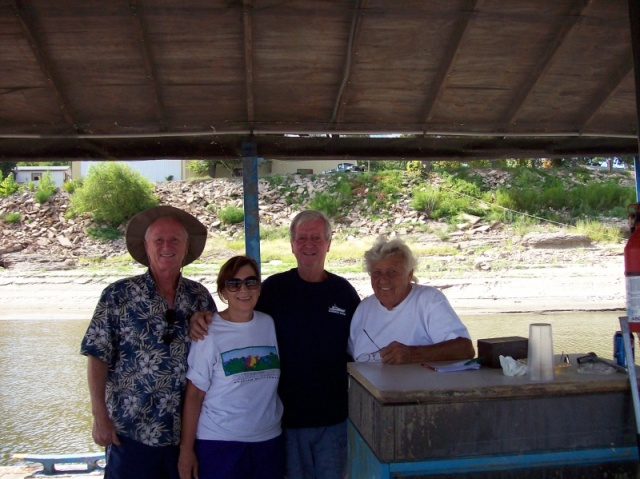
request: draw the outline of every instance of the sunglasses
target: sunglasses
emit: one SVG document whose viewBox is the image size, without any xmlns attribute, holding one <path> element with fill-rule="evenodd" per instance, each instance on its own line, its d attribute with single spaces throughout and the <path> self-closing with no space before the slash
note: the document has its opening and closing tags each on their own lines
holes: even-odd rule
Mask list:
<svg viewBox="0 0 640 479">
<path fill-rule="evenodd" d="M 231 292 L 236 292 L 240 290 L 243 284 L 250 290 L 257 290 L 260 286 L 260 279 L 256 276 L 250 276 L 243 280 L 238 278 L 233 278 L 225 281 L 225 289 Z"/>
<path fill-rule="evenodd" d="M 374 345 L 378 350 L 371 353 L 364 353 L 359 355 L 355 360 L 359 362 L 380 361 L 381 359 L 380 352 L 382 348 L 379 347 L 372 338 L 367 331 L 363 329 L 363 331 L 368 338 Z"/>
<path fill-rule="evenodd" d="M 165 318 L 167 325 L 163 334 L 162 339 L 166 345 L 169 345 L 173 340 L 175 336 L 174 330 L 174 326 L 176 319 L 176 314 L 175 310 L 171 309 L 167 309 L 165 313 Z"/>
</svg>

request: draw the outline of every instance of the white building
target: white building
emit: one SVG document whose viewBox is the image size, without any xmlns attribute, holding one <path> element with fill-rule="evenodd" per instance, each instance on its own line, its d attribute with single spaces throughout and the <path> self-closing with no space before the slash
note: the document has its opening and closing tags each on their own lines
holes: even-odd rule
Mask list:
<svg viewBox="0 0 640 479">
<path fill-rule="evenodd" d="M 123 161 L 116 161 L 116 163 L 125 164 L 132 169 L 137 171 L 145 178 L 153 182 L 158 182 L 174 180 L 181 180 L 186 179 L 186 162 L 181 160 L 159 159 L 155 160 Z M 81 178 L 86 177 L 92 165 L 104 163 L 104 161 L 80 161 L 80 169 L 79 173 Z M 74 166 L 74 178 L 77 177 L 77 171 Z"/>
<path fill-rule="evenodd" d="M 49 172 L 51 178 L 57 187 L 61 187 L 65 181 L 71 180 L 71 166 L 48 166 L 42 165 L 40 166 L 17 166 L 15 169 L 15 181 L 20 184 L 24 184 L 33 183 L 37 185 L 45 173 Z"/>
<path fill-rule="evenodd" d="M 123 161 L 116 162 L 124 164 L 137 171 L 145 178 L 154 182 L 186 180 L 194 175 L 187 168 L 187 160 L 153 159 L 155 160 Z M 277 174 L 320 174 L 327 170 L 336 169 L 341 160 L 308 160 L 286 161 L 273 159 L 267 162 L 262 158 L 258 158 L 258 173 L 260 177 Z M 73 161 L 72 166 L 72 175 L 73 179 L 86 177 L 91 166 L 105 161 Z M 242 175 L 241 170 L 234 171 L 219 165 L 216 169 L 216 177 L 221 178 Z"/>
</svg>

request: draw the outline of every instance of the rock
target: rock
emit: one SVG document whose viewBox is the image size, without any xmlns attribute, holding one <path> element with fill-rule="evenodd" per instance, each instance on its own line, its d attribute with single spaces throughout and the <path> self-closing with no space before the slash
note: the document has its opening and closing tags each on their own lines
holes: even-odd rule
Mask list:
<svg viewBox="0 0 640 479">
<path fill-rule="evenodd" d="M 524 245 L 533 248 L 569 248 L 590 247 L 592 244 L 591 240 L 588 236 L 580 234 L 571 234 L 560 232 L 556 233 L 531 233 L 524 236 L 521 242 Z"/>
<path fill-rule="evenodd" d="M 12 244 L 0 247 L 0 254 L 4 254 L 17 252 L 25 249 L 27 245 L 23 244 Z"/>
<path fill-rule="evenodd" d="M 69 202 L 69 194 L 58 190 L 44 206 L 36 203 L 33 192 L 25 191 L 0 199 L 0 216 L 13 212 L 19 212 L 23 221 L 17 223 L 1 222 L 0 264 L 16 266 L 37 257 L 49 262 L 48 269 L 65 269 L 83 259 L 105 259 L 127 255 L 124 239 L 101 241 L 88 235 L 87 231 L 98 226 L 86 215 L 65 220 Z M 344 216 L 332 220 L 335 238 L 374 237 L 380 235 L 411 235 L 412 240 L 421 243 L 448 243 L 464 255 L 480 245 L 502 249 L 505 238 L 514 243 L 519 239 L 500 222 L 486 223 L 476 215 L 463 215 L 458 231 L 447 232 L 447 219 L 431 220 L 426 212 L 414 210 L 411 206 L 411 192 L 419 180 L 421 185 L 428 180 L 410 178 L 390 209 L 372 215 L 367 199 L 368 191 L 363 187 L 354 189 L 353 194 L 358 200 Z M 221 221 L 215 212 L 229 206 L 242 207 L 243 187 L 241 178 L 159 182 L 155 184 L 155 192 L 161 204 L 169 204 L 190 212 L 204 223 L 211 237 L 231 239 L 244 235 L 244 223 L 229 226 Z M 335 179 L 332 175 L 319 175 L 307 176 L 294 175 L 285 177 L 281 183 L 271 184 L 265 179 L 259 179 L 258 187 L 259 195 L 260 221 L 262 226 L 287 229 L 293 216 L 307 205 L 316 193 L 329 190 Z M 589 247 L 591 243 L 587 236 L 558 233 L 528 235 L 520 241 L 533 254 L 541 256 L 547 248 Z M 490 172 L 481 172 L 484 184 L 495 184 L 510 179 L 507 172 L 497 170 Z M 497 269 L 497 265 L 488 261 L 475 264 L 478 270 Z M 521 258 L 532 263 L 544 263 L 546 258 Z M 433 176 L 428 179 L 434 186 L 443 181 L 439 176 Z M 474 265 L 474 258 L 469 258 L 469 264 Z"/>
<path fill-rule="evenodd" d="M 485 261 L 477 261 L 474 265 L 475 270 L 489 271 L 492 269 L 491 268 L 490 264 Z"/>
<path fill-rule="evenodd" d="M 73 244 L 72 243 L 69 239 L 64 236 L 59 236 L 56 238 L 61 245 L 66 248 L 71 248 Z"/>
</svg>

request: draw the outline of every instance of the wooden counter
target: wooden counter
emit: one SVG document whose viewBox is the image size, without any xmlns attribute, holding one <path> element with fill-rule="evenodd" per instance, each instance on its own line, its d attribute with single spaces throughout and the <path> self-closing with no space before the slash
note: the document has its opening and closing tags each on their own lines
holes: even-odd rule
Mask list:
<svg viewBox="0 0 640 479">
<path fill-rule="evenodd" d="M 627 374 L 618 373 L 603 375 L 578 373 L 574 355 L 571 367 L 557 368 L 554 382 L 532 382 L 526 377 L 505 377 L 500 369 L 482 368 L 478 370 L 449 373 L 440 373 L 418 365 L 389 366 L 378 363 L 350 363 L 349 368 L 350 469 L 352 477 L 363 477 L 362 461 L 377 461 L 376 468 L 394 464 L 423 473 L 439 460 L 464 462 L 464 458 L 484 464 L 489 457 L 507 464 L 505 457 L 530 466 L 539 462 L 579 460 L 583 462 L 585 457 L 599 458 L 599 462 L 637 460 L 635 421 Z M 367 477 L 395 477 L 372 474 L 368 469 Z"/>
</svg>

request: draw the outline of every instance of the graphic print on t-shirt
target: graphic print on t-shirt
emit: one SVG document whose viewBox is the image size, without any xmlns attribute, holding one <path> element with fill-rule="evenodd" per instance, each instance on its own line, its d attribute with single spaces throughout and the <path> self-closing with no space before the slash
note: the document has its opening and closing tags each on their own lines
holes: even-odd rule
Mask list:
<svg viewBox="0 0 640 479">
<path fill-rule="evenodd" d="M 273 346 L 253 346 L 245 348 L 237 349 L 224 352 L 221 354 L 224 373 L 227 377 L 235 374 L 280 369 L 280 363 L 276 348 Z"/>
</svg>

